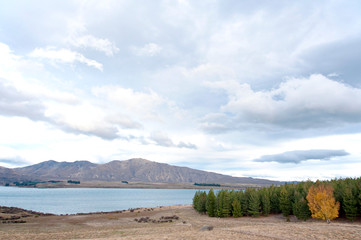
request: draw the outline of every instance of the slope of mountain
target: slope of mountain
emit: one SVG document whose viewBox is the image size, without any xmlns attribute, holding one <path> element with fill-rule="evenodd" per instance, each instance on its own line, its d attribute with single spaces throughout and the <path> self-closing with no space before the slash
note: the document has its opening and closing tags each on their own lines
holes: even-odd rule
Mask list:
<svg viewBox="0 0 361 240">
<path fill-rule="evenodd" d="M 84 180 L 85 176 L 89 175 L 91 169 L 99 165 L 86 161 L 64 162 L 57 162 L 53 160 L 49 160 L 41 163 L 21 168 L 15 168 L 14 170 L 18 173 L 26 175 L 30 175 L 37 176 L 42 179 L 46 180 L 51 179 L 66 179 L 71 178 Z"/>
<path fill-rule="evenodd" d="M 32 177 L 24 175 L 22 175 L 15 171 L 15 170 L 3 167 L 0 167 L 0 184 L 4 185 L 7 183 L 9 183 L 21 181 L 29 181 L 34 180 Z"/>
<path fill-rule="evenodd" d="M 20 168 L 8 169 L 19 175 L 28 176 L 44 180 L 62 180 L 97 181 L 126 181 L 137 182 L 168 183 L 233 183 L 256 184 L 278 184 L 280 183 L 264 179 L 258 179 L 243 177 L 235 177 L 209 172 L 183 167 L 174 166 L 167 164 L 154 162 L 139 158 L 122 161 L 115 160 L 104 164 L 95 164 L 87 161 L 65 162 L 57 162 L 52 160 L 29 166 Z M 0 174 L 0 178 L 4 175 Z"/>
</svg>

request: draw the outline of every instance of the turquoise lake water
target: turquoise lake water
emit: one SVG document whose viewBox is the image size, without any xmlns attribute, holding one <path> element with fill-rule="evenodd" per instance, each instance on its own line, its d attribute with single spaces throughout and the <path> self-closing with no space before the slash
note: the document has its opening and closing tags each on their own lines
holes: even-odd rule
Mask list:
<svg viewBox="0 0 361 240">
<path fill-rule="evenodd" d="M 0 206 L 18 207 L 35 211 L 57 214 L 69 214 L 108 211 L 124 210 L 132 208 L 166 206 L 182 204 L 192 204 L 192 200 L 194 195 L 197 190 L 191 189 L 127 189 L 105 188 L 60 188 L 56 189 L 50 188 L 45 189 L 33 188 L 0 187 Z"/>
</svg>

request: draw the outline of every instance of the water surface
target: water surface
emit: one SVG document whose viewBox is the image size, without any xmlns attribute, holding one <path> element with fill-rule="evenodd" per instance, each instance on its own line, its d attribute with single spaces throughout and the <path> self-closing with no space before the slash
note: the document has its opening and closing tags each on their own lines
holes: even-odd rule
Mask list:
<svg viewBox="0 0 361 240">
<path fill-rule="evenodd" d="M 192 204 L 192 200 L 194 195 L 197 190 L 193 189 L 130 189 L 108 188 L 29 188 L 7 187 L 0 187 L 0 206 L 18 207 L 35 211 L 58 214 L 67 214 L 109 211 L 124 210 L 132 208 L 166 206 L 182 204 Z"/>
</svg>

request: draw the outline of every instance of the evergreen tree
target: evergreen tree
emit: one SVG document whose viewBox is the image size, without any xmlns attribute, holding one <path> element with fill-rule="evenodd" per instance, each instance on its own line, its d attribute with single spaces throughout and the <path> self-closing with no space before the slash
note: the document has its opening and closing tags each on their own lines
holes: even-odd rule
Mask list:
<svg viewBox="0 0 361 240">
<path fill-rule="evenodd" d="M 262 212 L 264 216 L 268 216 L 270 212 L 271 208 L 270 201 L 269 192 L 267 188 L 263 188 L 260 193 L 261 194 L 261 198 Z"/>
<path fill-rule="evenodd" d="M 225 190 L 220 190 L 217 194 L 217 216 L 220 217 L 226 217 L 230 216 L 231 210 L 231 205 L 229 196 L 229 192 Z"/>
<path fill-rule="evenodd" d="M 297 190 L 295 193 L 295 201 L 293 204 L 293 213 L 298 219 L 302 220 L 306 220 L 311 217 L 311 213 L 308 206 L 308 202 L 305 199 L 302 193 L 299 193 Z"/>
<path fill-rule="evenodd" d="M 271 186 L 269 189 L 270 203 L 271 213 L 275 213 L 276 214 L 281 212 L 280 209 L 279 205 L 279 201 L 280 187 Z"/>
<path fill-rule="evenodd" d="M 343 199 L 343 194 L 345 187 L 346 189 L 345 181 L 341 179 L 336 179 L 331 181 L 331 184 L 334 190 L 333 191 L 334 197 L 336 201 L 340 203 L 339 216 L 345 216 L 345 213 L 343 207 L 344 206 Z M 321 183 L 320 181 L 316 181 L 316 185 L 322 184 Z"/>
<path fill-rule="evenodd" d="M 207 212 L 206 211 L 206 207 L 207 195 L 208 194 L 204 191 L 200 193 L 199 197 L 199 201 L 197 207 L 198 212 L 203 213 Z"/>
<path fill-rule="evenodd" d="M 209 216 L 211 217 L 215 217 L 216 215 L 216 197 L 214 193 L 213 189 L 210 189 L 210 190 L 207 196 L 206 206 L 206 210 L 207 210 Z"/>
<path fill-rule="evenodd" d="M 359 213 L 361 214 L 361 178 L 357 178 L 356 180 L 357 190 L 356 196 L 358 204 Z"/>
<path fill-rule="evenodd" d="M 358 203 L 356 195 L 355 197 L 354 195 L 351 187 L 346 187 L 343 194 L 343 208 L 345 212 L 347 218 L 352 221 L 356 218 L 357 214 L 357 205 Z"/>
<path fill-rule="evenodd" d="M 197 191 L 195 194 L 195 196 L 193 198 L 193 208 L 197 211 L 201 213 L 205 213 L 206 211 L 206 202 L 207 196 L 206 192 Z"/>
<path fill-rule="evenodd" d="M 241 205 L 238 199 L 234 199 L 232 205 L 232 210 L 233 208 L 232 213 L 233 217 L 237 218 L 242 216 L 242 214 Z"/>
<path fill-rule="evenodd" d="M 285 186 L 284 185 L 281 189 L 279 199 L 279 203 L 280 209 L 283 215 L 288 217 L 290 215 L 291 211 L 291 201 L 290 201 L 288 192 Z"/>
<path fill-rule="evenodd" d="M 200 195 L 200 191 L 197 191 L 194 196 L 193 199 L 193 208 L 198 211 L 197 207 L 198 207 Z"/>
<path fill-rule="evenodd" d="M 242 211 L 242 215 L 243 215 L 247 216 L 248 214 L 248 199 L 249 193 L 251 189 L 249 188 L 248 187 L 245 191 L 240 193 L 239 195 L 241 206 Z"/>
<path fill-rule="evenodd" d="M 254 190 L 250 191 L 248 198 L 249 197 L 248 203 L 249 202 L 248 208 L 248 212 L 251 216 L 256 217 L 258 217 L 260 214 L 260 199 L 259 195 L 257 191 L 253 189 Z"/>
</svg>

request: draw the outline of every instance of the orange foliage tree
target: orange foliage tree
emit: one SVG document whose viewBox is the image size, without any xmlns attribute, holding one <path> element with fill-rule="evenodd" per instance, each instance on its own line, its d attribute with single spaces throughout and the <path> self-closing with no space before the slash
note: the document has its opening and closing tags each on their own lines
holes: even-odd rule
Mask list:
<svg viewBox="0 0 361 240">
<path fill-rule="evenodd" d="M 309 207 L 313 218 L 316 218 L 325 220 L 329 223 L 333 219 L 337 218 L 339 213 L 340 203 L 336 201 L 333 195 L 333 190 L 332 186 L 325 184 L 318 184 L 315 186 L 311 186 L 308 192 L 307 198 Z"/>
</svg>

